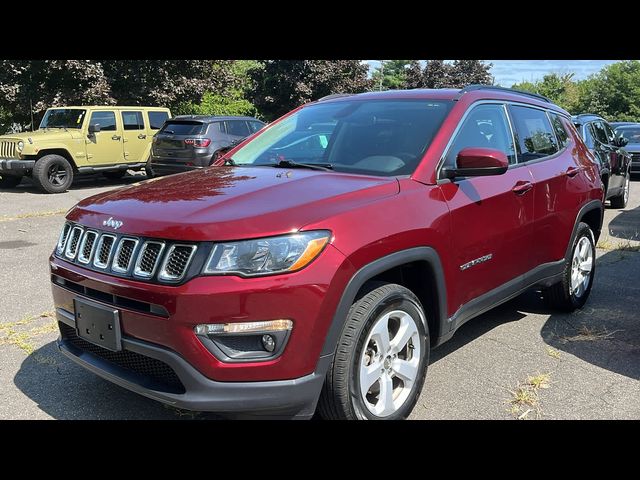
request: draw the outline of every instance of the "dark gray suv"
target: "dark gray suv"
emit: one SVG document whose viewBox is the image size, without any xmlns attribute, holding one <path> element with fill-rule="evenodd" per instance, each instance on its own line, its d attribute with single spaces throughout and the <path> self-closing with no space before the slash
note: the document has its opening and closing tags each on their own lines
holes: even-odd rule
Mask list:
<svg viewBox="0 0 640 480">
<path fill-rule="evenodd" d="M 160 131 L 154 136 L 152 146 L 150 159 L 147 164 L 147 174 L 151 176 L 171 174 L 205 167 L 210 165 L 224 149 L 261 129 L 266 124 L 252 117 L 183 115 L 172 118 L 166 121 Z"/>
</svg>

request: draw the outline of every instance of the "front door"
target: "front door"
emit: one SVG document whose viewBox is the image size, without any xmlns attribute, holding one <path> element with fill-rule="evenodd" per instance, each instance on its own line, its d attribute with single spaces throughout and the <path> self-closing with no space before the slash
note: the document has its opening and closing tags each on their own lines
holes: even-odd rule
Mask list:
<svg viewBox="0 0 640 480">
<path fill-rule="evenodd" d="M 87 157 L 89 162 L 96 165 L 106 165 L 123 163 L 124 159 L 122 143 L 122 131 L 116 120 L 116 113 L 112 110 L 101 110 L 91 112 L 89 125 L 100 125 L 100 131 L 87 136 Z"/>
<path fill-rule="evenodd" d="M 502 151 L 508 156 L 510 165 L 508 171 L 501 175 L 482 177 L 472 177 L 441 182 L 441 189 L 450 209 L 452 225 L 451 253 L 456 261 L 456 289 L 453 300 L 456 310 L 473 299 L 510 282 L 511 289 L 521 280 L 521 275 L 534 267 L 531 255 L 532 245 L 533 197 L 531 190 L 533 186 L 532 176 L 527 166 L 516 163 L 514 140 L 506 115 L 505 106 L 501 104 L 481 104 L 474 107 L 464 121 L 445 157 L 444 166 L 455 166 L 457 154 L 464 148 L 471 147 L 491 148 Z"/>
<path fill-rule="evenodd" d="M 126 163 L 146 162 L 147 158 L 143 158 L 151 139 L 147 137 L 147 133 L 143 118 L 143 111 L 130 111 L 121 111 L 123 130 L 123 153 Z"/>
</svg>

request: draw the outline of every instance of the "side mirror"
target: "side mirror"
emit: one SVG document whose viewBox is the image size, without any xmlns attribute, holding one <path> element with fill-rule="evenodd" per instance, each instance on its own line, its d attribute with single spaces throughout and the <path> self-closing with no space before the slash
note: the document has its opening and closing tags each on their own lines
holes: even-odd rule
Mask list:
<svg viewBox="0 0 640 480">
<path fill-rule="evenodd" d="M 619 147 L 623 147 L 627 145 L 629 142 L 630 141 L 626 138 L 622 136 L 620 136 L 616 138 L 616 143 L 615 145 Z"/>
<path fill-rule="evenodd" d="M 92 135 L 96 133 L 99 133 L 101 129 L 100 124 L 90 124 L 88 128 L 88 131 L 89 135 Z"/>
<path fill-rule="evenodd" d="M 495 149 L 470 147 L 463 149 L 458 153 L 457 160 L 457 168 L 446 168 L 442 171 L 447 178 L 452 179 L 459 177 L 488 176 L 504 174 L 507 170 L 509 165 L 507 155 L 503 152 Z"/>
</svg>

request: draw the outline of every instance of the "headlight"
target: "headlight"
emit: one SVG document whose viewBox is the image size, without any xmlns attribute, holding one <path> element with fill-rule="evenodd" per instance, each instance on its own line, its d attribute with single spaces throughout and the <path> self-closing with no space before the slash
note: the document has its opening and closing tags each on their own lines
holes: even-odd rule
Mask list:
<svg viewBox="0 0 640 480">
<path fill-rule="evenodd" d="M 212 275 L 237 274 L 243 276 L 254 276 L 296 271 L 304 267 L 317 257 L 329 241 L 332 234 L 328 231 L 312 231 L 287 235 L 235 242 L 223 243 L 215 245 L 202 273 Z"/>
<path fill-rule="evenodd" d="M 24 147 L 24 142 L 22 141 L 18 141 L 17 144 L 17 148 L 18 152 L 22 152 L 22 151 Z"/>
</svg>

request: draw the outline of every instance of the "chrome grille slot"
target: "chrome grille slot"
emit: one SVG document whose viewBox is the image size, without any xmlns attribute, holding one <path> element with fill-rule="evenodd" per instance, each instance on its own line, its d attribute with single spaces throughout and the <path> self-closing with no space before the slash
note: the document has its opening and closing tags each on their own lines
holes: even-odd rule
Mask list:
<svg viewBox="0 0 640 480">
<path fill-rule="evenodd" d="M 139 241 L 135 238 L 122 238 L 118 244 L 114 257 L 112 265 L 112 271 L 123 274 L 127 273 L 132 262 L 134 253 Z"/>
<path fill-rule="evenodd" d="M 143 278 L 150 278 L 154 274 L 162 253 L 166 245 L 162 242 L 146 241 L 142 247 L 138 255 L 134 270 L 134 275 Z"/>
<path fill-rule="evenodd" d="M 59 237 L 58 242 L 56 248 L 56 252 L 59 256 L 64 250 L 64 249 L 68 236 L 69 232 L 71 229 L 71 225 L 67 223 L 65 223 Z"/>
<path fill-rule="evenodd" d="M 174 282 L 181 280 L 184 276 L 192 259 L 197 247 L 195 245 L 174 244 L 170 248 L 163 262 L 158 278 L 165 281 Z"/>
<path fill-rule="evenodd" d="M 0 144 L 0 157 L 7 158 L 17 158 L 16 153 L 16 142 L 12 141 L 2 141 Z"/>
<path fill-rule="evenodd" d="M 93 231 L 86 231 L 86 232 L 80 244 L 80 246 L 77 261 L 83 264 L 88 264 L 94 251 L 94 247 L 96 246 L 96 240 L 98 236 L 97 232 Z"/>
<path fill-rule="evenodd" d="M 104 269 L 108 266 L 109 261 L 115 242 L 116 236 L 108 234 L 103 234 L 99 239 L 93 263 L 94 266 L 99 268 Z"/>
<path fill-rule="evenodd" d="M 69 259 L 74 259 L 77 253 L 80 240 L 84 230 L 80 227 L 76 226 L 71 231 L 68 238 L 65 250 L 65 257 Z"/>
</svg>

